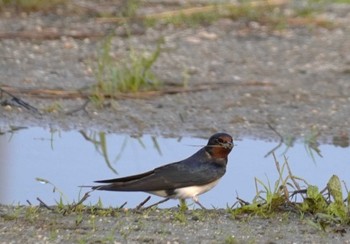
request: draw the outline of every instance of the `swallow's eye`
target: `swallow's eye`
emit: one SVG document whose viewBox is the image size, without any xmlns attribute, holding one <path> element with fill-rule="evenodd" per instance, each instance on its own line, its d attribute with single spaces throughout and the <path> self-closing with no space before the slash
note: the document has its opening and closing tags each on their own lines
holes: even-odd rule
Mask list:
<svg viewBox="0 0 350 244">
<path fill-rule="evenodd" d="M 224 143 L 224 142 L 222 138 L 218 138 L 217 141 L 219 143 Z"/>
</svg>

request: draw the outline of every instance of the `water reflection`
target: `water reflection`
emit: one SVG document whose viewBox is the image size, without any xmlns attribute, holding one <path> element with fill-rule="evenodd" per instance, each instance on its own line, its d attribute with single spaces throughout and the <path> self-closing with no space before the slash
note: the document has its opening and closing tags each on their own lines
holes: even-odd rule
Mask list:
<svg viewBox="0 0 350 244">
<path fill-rule="evenodd" d="M 320 157 L 322 157 L 320 148 L 319 147 L 318 139 L 320 135 L 319 131 L 316 127 L 312 127 L 309 133 L 304 137 L 303 142 L 305 148 L 308 153 L 312 158 L 315 162 L 315 154 L 319 156 Z M 268 124 L 268 127 L 273 131 L 274 131 L 279 138 L 279 143 L 264 156 L 266 157 L 272 154 L 278 149 L 285 145 L 285 149 L 283 153 L 281 154 L 285 155 L 289 149 L 293 147 L 296 141 L 296 137 L 283 137 L 272 125 Z"/>
<path fill-rule="evenodd" d="M 119 161 L 126 147 L 128 142 L 129 136 L 124 136 L 124 140 L 122 140 L 120 147 L 118 150 L 113 150 L 118 153 L 114 156 L 114 158 L 112 162 L 110 159 L 110 155 L 108 145 L 113 147 L 116 145 L 111 145 L 107 141 L 106 133 L 104 132 L 87 132 L 80 130 L 79 132 L 83 137 L 86 141 L 90 142 L 94 145 L 95 149 L 104 159 L 109 169 L 113 172 L 117 174 L 117 170 L 112 166 L 118 161 Z M 151 137 L 154 147 L 161 156 L 162 154 L 161 149 L 159 145 L 155 136 L 151 136 Z M 142 138 L 138 137 L 134 137 L 145 150 L 147 146 L 143 143 Z"/>
<path fill-rule="evenodd" d="M 78 185 L 91 185 L 94 180 L 105 179 L 140 173 L 154 168 L 164 164 L 180 160 L 193 154 L 201 146 L 207 144 L 207 139 L 191 138 L 173 138 L 153 137 L 147 135 L 137 138 L 121 134 L 108 134 L 97 132 L 80 132 L 76 131 L 66 132 L 36 128 L 32 128 L 11 133 L 6 133 L 0 136 L 0 203 L 7 204 L 26 204 L 27 199 L 33 204 L 38 204 L 37 196 L 48 204 L 54 204 L 60 199 L 60 195 L 57 191 L 53 193 L 53 186 L 40 184 L 35 178 L 46 179 L 56 186 L 70 201 L 77 200 L 85 193 L 86 189 L 81 190 Z M 200 197 L 201 203 L 206 206 L 225 207 L 234 203 L 237 196 L 248 201 L 252 200 L 255 195 L 255 177 L 265 182 L 269 180 L 272 184 L 279 178 L 272 155 L 264 157 L 278 143 L 245 139 L 235 142 L 235 147 L 229 157 L 229 162 L 226 174 L 214 189 Z M 349 185 L 350 157 L 350 149 L 328 145 L 319 145 L 318 149 L 322 152 L 322 158 L 315 154 L 314 159 L 310 156 L 305 148 L 305 144 L 294 142 L 293 146 L 283 144 L 274 151 L 278 161 L 284 163 L 284 152 L 294 175 L 304 178 L 308 183 L 316 185 L 321 189 L 326 186 L 327 182 L 333 174 L 337 175 Z M 147 193 L 107 192 L 94 191 L 85 203 L 96 204 L 100 198 L 104 206 L 119 206 L 127 201 L 127 207 L 134 207 L 147 197 Z M 177 205 L 178 201 L 169 201 L 161 207 L 171 207 Z M 150 203 L 161 199 L 153 196 Z"/>
</svg>

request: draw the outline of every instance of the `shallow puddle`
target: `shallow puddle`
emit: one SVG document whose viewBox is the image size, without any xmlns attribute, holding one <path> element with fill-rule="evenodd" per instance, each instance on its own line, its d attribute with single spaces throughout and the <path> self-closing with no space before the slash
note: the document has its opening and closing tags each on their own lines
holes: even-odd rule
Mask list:
<svg viewBox="0 0 350 244">
<path fill-rule="evenodd" d="M 121 134 L 107 134 L 103 133 L 74 131 L 66 132 L 37 128 L 30 128 L 16 131 L 12 133 L 6 133 L 0 136 L 0 204 L 39 204 L 37 197 L 49 205 L 57 203 L 62 195 L 64 203 L 70 203 L 79 199 L 89 189 L 77 187 L 83 185 L 92 185 L 94 180 L 108 179 L 140 173 L 161 165 L 183 159 L 191 155 L 207 142 L 207 139 L 189 138 L 174 138 L 154 137 L 147 135 L 137 138 Z M 237 196 L 246 201 L 251 201 L 256 193 L 254 177 L 273 187 L 278 175 L 273 156 L 263 157 L 279 143 L 247 139 L 235 141 L 235 146 L 230 155 L 227 172 L 218 185 L 209 192 L 200 196 L 201 203 L 206 206 L 221 207 L 231 206 L 236 200 Z M 284 152 L 294 175 L 303 178 L 309 183 L 324 188 L 333 173 L 350 186 L 349 174 L 350 170 L 350 149 L 326 145 L 320 145 L 321 157 L 303 143 L 296 143 L 287 150 L 284 144 L 274 152 L 279 162 L 284 163 Z M 84 204 L 96 204 L 100 198 L 104 206 L 119 206 L 126 202 L 126 207 L 135 207 L 150 194 L 144 193 L 112 192 L 104 192 L 94 191 Z M 172 207 L 177 205 L 178 201 L 173 200 L 161 205 L 161 207 Z M 36 179 L 37 177 L 48 181 L 52 184 L 44 184 Z M 152 196 L 149 204 L 159 200 L 157 196 Z"/>
</svg>

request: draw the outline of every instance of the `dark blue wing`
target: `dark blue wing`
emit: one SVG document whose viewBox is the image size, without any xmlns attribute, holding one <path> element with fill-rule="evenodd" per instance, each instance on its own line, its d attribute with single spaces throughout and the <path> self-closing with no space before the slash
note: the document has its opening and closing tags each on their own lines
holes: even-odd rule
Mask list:
<svg viewBox="0 0 350 244">
<path fill-rule="evenodd" d="M 214 181 L 220 178 L 225 174 L 226 168 L 226 162 L 218 162 L 212 159 L 206 154 L 204 150 L 201 150 L 192 156 L 182 161 L 166 165 L 144 173 L 132 176 L 108 180 L 96 181 L 99 183 L 110 183 L 107 185 L 94 187 L 94 189 L 116 191 L 152 191 L 172 189 L 196 185 L 204 185 Z"/>
</svg>

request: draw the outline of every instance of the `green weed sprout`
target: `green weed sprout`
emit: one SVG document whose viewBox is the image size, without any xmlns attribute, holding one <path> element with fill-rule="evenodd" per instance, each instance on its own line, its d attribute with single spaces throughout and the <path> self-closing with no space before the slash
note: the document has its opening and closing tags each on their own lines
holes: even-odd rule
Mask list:
<svg viewBox="0 0 350 244">
<path fill-rule="evenodd" d="M 95 74 L 97 82 L 93 87 L 92 96 L 92 100 L 98 102 L 103 102 L 105 98 L 116 98 L 121 93 L 133 93 L 159 89 L 162 83 L 156 77 L 152 70 L 152 67 L 158 58 L 161 52 L 161 46 L 163 42 L 159 40 L 157 47 L 153 52 L 149 53 L 138 51 L 134 48 L 130 47 L 129 55 L 119 60 L 114 59 L 111 54 L 111 36 L 103 42 L 97 61 L 97 67 Z"/>
</svg>

